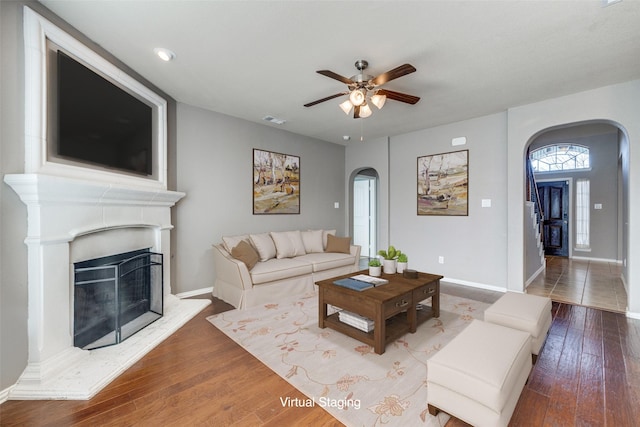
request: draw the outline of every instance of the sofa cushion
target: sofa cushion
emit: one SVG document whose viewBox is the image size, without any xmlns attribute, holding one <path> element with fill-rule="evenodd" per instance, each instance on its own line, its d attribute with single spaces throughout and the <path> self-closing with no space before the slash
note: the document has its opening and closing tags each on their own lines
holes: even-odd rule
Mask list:
<svg viewBox="0 0 640 427">
<path fill-rule="evenodd" d="M 325 252 L 321 253 L 310 253 L 304 256 L 296 257 L 296 260 L 307 262 L 313 265 L 313 272 L 317 272 L 350 265 L 355 264 L 355 256 L 342 253 L 334 253 Z"/>
<path fill-rule="evenodd" d="M 240 241 L 244 240 L 251 244 L 250 237 L 247 233 L 243 235 L 227 236 L 222 237 L 224 249 L 230 254 L 233 248 L 237 246 Z"/>
<path fill-rule="evenodd" d="M 293 257 L 306 254 L 305 248 L 300 231 L 288 231 L 284 232 L 272 232 L 270 233 L 276 248 L 276 257 L 279 259 Z"/>
<path fill-rule="evenodd" d="M 260 261 L 266 261 L 276 257 L 276 248 L 274 243 L 269 233 L 263 233 L 259 234 L 250 234 L 250 238 L 251 242 L 258 252 L 260 256 Z"/>
<path fill-rule="evenodd" d="M 325 251 L 328 252 L 335 252 L 349 254 L 350 252 L 350 247 L 351 237 L 337 237 L 333 235 L 329 234 L 327 240 L 327 245 Z"/>
<path fill-rule="evenodd" d="M 258 252 L 245 240 L 241 240 L 231 251 L 231 256 L 243 262 L 247 267 L 250 271 L 260 259 Z"/>
<path fill-rule="evenodd" d="M 312 273 L 312 264 L 304 261 L 298 260 L 298 258 L 284 258 L 282 259 L 271 259 L 267 261 L 257 263 L 250 273 L 253 285 L 257 285 L 270 282 Z"/>
<path fill-rule="evenodd" d="M 323 235 L 323 230 L 309 230 L 307 231 L 302 231 L 301 234 L 305 249 L 306 253 L 319 253 L 324 252 Z"/>
</svg>

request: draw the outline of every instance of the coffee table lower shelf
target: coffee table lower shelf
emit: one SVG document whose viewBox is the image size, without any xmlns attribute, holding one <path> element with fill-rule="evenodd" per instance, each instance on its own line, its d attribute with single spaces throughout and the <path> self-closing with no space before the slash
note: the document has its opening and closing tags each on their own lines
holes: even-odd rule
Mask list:
<svg viewBox="0 0 640 427">
<path fill-rule="evenodd" d="M 350 325 L 339 320 L 339 313 L 334 313 L 325 319 L 325 326 L 335 330 L 348 336 L 371 346 L 375 347 L 374 331 L 366 332 Z M 385 346 L 390 343 L 410 332 L 410 325 L 407 319 L 406 311 L 397 314 L 386 320 L 385 325 L 385 339 L 384 337 Z M 425 307 L 417 312 L 417 326 L 435 316 L 433 310 L 429 307 Z"/>
</svg>

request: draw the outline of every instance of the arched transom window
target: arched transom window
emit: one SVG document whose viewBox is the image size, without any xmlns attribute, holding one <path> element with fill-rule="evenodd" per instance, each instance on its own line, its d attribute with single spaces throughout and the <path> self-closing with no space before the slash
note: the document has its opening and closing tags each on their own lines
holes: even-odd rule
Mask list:
<svg viewBox="0 0 640 427">
<path fill-rule="evenodd" d="M 589 148 L 587 147 L 575 144 L 555 144 L 545 146 L 532 151 L 530 154 L 533 170 L 536 172 L 547 172 L 562 171 L 582 169 L 590 169 L 590 163 Z"/>
</svg>

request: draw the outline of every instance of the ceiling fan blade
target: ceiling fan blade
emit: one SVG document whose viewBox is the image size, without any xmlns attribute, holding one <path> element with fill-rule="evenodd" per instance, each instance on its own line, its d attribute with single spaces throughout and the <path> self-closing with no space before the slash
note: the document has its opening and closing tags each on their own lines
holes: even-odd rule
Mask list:
<svg viewBox="0 0 640 427">
<path fill-rule="evenodd" d="M 390 99 L 410 104 L 416 104 L 421 98 L 415 96 L 393 91 L 383 89 L 379 89 L 377 93 L 381 95 L 386 95 L 387 98 Z"/>
<path fill-rule="evenodd" d="M 360 106 L 354 106 L 354 113 L 353 118 L 356 119 L 360 118 Z"/>
<path fill-rule="evenodd" d="M 342 76 L 334 72 L 327 70 L 320 70 L 316 72 L 330 78 L 337 80 L 346 84 L 349 85 L 355 84 L 356 83 L 352 80 L 348 78 Z"/>
<path fill-rule="evenodd" d="M 415 72 L 416 68 L 409 64 L 404 64 L 391 70 L 376 77 L 369 81 L 370 84 L 374 86 L 379 86 L 384 84 L 390 81 L 408 74 Z"/>
<path fill-rule="evenodd" d="M 347 94 L 347 92 L 344 92 L 336 94 L 308 103 L 303 105 L 305 106 L 303 107 L 308 107 L 313 106 L 320 103 L 339 97 Z"/>
</svg>

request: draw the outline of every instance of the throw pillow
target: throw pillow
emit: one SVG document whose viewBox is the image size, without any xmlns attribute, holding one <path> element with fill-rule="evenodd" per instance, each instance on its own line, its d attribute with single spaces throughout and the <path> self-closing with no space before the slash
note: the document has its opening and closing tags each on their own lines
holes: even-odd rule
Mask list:
<svg viewBox="0 0 640 427">
<path fill-rule="evenodd" d="M 273 241 L 269 233 L 264 233 L 260 234 L 250 234 L 250 238 L 253 245 L 257 250 L 260 256 L 260 261 L 266 261 L 276 257 L 276 249 Z"/>
<path fill-rule="evenodd" d="M 323 230 L 310 230 L 308 231 L 302 231 L 301 234 L 305 249 L 307 253 L 313 253 L 324 252 L 323 237 Z"/>
<path fill-rule="evenodd" d="M 323 233 L 323 246 L 324 250 L 326 250 L 327 244 L 327 236 L 330 235 L 334 235 L 335 237 L 336 231 L 335 229 L 331 230 L 324 230 Z"/>
<path fill-rule="evenodd" d="M 277 258 L 280 259 L 293 257 L 306 254 L 305 248 L 300 231 L 290 231 L 286 232 L 272 232 L 270 233 L 276 247 Z"/>
<path fill-rule="evenodd" d="M 326 252 L 330 252 L 345 253 L 350 254 L 350 247 L 351 237 L 337 237 L 329 233 L 327 240 L 327 245 Z"/>
<path fill-rule="evenodd" d="M 226 251 L 230 254 L 231 254 L 232 249 L 237 246 L 240 241 L 244 240 L 250 243 L 250 240 L 249 235 L 245 234 L 246 235 L 224 236 L 222 237 L 223 243 L 223 245 Z"/>
<path fill-rule="evenodd" d="M 231 252 L 232 257 L 241 261 L 246 265 L 250 271 L 260 259 L 258 252 L 245 240 L 241 240 L 236 247 L 233 248 Z"/>
</svg>

